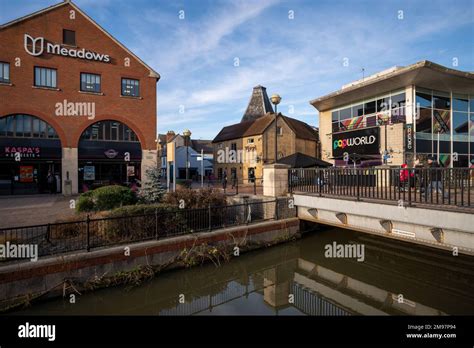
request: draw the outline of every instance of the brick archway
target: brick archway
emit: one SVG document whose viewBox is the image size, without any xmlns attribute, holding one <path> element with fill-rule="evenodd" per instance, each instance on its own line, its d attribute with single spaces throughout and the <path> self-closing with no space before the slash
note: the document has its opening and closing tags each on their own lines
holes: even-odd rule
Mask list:
<svg viewBox="0 0 474 348">
<path fill-rule="evenodd" d="M 113 115 L 104 115 L 97 117 L 93 120 L 83 124 L 74 134 L 71 139 L 73 139 L 73 143 L 78 149 L 81 136 L 87 128 L 99 122 L 104 121 L 117 121 L 129 127 L 137 136 L 139 140 L 142 151 L 146 146 L 146 142 L 143 134 L 140 130 L 139 127 L 129 120 L 119 116 Z"/>
<path fill-rule="evenodd" d="M 61 143 L 61 147 L 68 147 L 68 139 L 64 131 L 57 121 L 56 121 L 50 117 L 46 116 L 46 115 L 36 111 L 34 112 L 30 110 L 26 109 L 21 109 L 20 111 L 16 110 L 14 112 L 10 112 L 0 115 L 0 118 L 4 118 L 9 116 L 20 115 L 25 115 L 35 117 L 43 121 L 52 126 L 58 135 Z"/>
</svg>

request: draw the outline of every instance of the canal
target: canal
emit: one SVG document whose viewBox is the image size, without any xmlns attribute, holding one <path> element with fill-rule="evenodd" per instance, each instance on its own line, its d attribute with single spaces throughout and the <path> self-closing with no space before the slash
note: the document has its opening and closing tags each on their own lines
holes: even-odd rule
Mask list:
<svg viewBox="0 0 474 348">
<path fill-rule="evenodd" d="M 448 314 L 474 315 L 474 257 L 454 256 L 446 251 L 442 251 L 346 230 L 329 228 L 308 233 L 301 240 L 244 254 L 219 267 L 209 264 L 201 267 L 172 271 L 161 274 L 152 280 L 135 287 L 123 286 L 90 292 L 77 297 L 75 305 L 64 299 L 57 299 L 35 304 L 15 313 L 22 315 L 444 315 Z M 355 244 L 364 245 L 364 257 L 362 263 L 355 258 L 330 258 L 325 256 L 326 246 L 334 243 L 346 245 Z"/>
</svg>

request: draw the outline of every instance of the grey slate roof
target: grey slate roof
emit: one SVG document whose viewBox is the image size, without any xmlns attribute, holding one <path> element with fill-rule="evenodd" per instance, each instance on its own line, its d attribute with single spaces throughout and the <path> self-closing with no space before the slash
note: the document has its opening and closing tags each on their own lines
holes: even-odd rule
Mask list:
<svg viewBox="0 0 474 348">
<path fill-rule="evenodd" d="M 266 88 L 260 85 L 253 88 L 253 92 L 246 110 L 242 118 L 241 122 L 251 121 L 263 116 L 269 113 L 273 113 L 273 108 L 266 91 Z"/>
<path fill-rule="evenodd" d="M 221 130 L 212 142 L 215 143 L 249 136 L 262 134 L 274 120 L 275 114 L 268 114 L 254 120 L 239 123 L 222 128 Z M 318 138 L 318 132 L 312 127 L 306 123 L 290 117 L 284 116 L 279 112 L 279 117 L 281 117 L 295 133 L 296 138 L 302 139 L 317 140 Z"/>
</svg>

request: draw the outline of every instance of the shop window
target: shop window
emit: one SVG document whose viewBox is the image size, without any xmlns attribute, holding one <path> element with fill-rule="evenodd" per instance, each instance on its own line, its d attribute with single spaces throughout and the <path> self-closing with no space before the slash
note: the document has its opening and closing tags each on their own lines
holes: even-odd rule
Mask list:
<svg viewBox="0 0 474 348">
<path fill-rule="evenodd" d="M 63 44 L 69 45 L 72 46 L 76 46 L 76 38 L 75 31 L 64 29 L 63 30 Z"/>
<path fill-rule="evenodd" d="M 0 137 L 14 137 L 37 138 L 47 138 L 58 139 L 59 137 L 54 128 L 45 122 L 33 116 L 27 115 L 13 115 L 1 118 L 0 119 Z M 47 127 L 49 127 L 49 134 L 47 128 Z"/>
<path fill-rule="evenodd" d="M 363 116 L 364 114 L 363 104 L 359 104 L 352 107 L 352 116 L 355 117 L 359 116 Z"/>
<path fill-rule="evenodd" d="M 0 62 L 0 83 L 10 83 L 10 64 L 5 62 Z"/>
<path fill-rule="evenodd" d="M 139 142 L 137 135 L 128 127 L 120 122 L 116 121 L 100 121 L 88 127 L 81 135 L 81 139 L 86 140 L 103 141 L 124 141 Z"/>
<path fill-rule="evenodd" d="M 468 155 L 458 155 L 456 161 L 456 158 L 453 158 L 453 167 L 458 168 L 465 167 L 463 168 L 469 167 L 469 159 Z"/>
<path fill-rule="evenodd" d="M 101 91 L 101 76 L 96 74 L 85 73 L 81 73 L 81 82 L 80 87 L 81 91 L 87 92 L 100 93 Z"/>
<path fill-rule="evenodd" d="M 467 96 L 453 96 L 453 110 L 458 111 L 468 112 L 469 102 Z"/>
<path fill-rule="evenodd" d="M 236 151 L 237 149 L 237 144 L 235 143 L 231 143 L 231 150 L 232 150 Z"/>
<path fill-rule="evenodd" d="M 435 133 L 446 134 L 444 135 L 450 134 L 450 115 L 451 117 L 450 111 L 444 110 L 433 110 L 433 133 Z"/>
<path fill-rule="evenodd" d="M 469 128 L 470 139 L 471 143 L 474 143 L 474 113 L 470 113 L 470 117 Z"/>
<path fill-rule="evenodd" d="M 424 93 L 420 92 L 416 92 L 416 104 L 417 108 L 431 108 L 432 106 L 432 99 L 431 95 Z"/>
<path fill-rule="evenodd" d="M 122 96 L 127 96 L 138 97 L 140 96 L 139 89 L 139 80 L 122 78 Z"/>
<path fill-rule="evenodd" d="M 340 121 L 339 120 L 339 111 L 333 111 L 332 114 L 332 122 Z"/>
<path fill-rule="evenodd" d="M 57 70 L 55 69 L 40 67 L 35 67 L 34 72 L 34 80 L 35 86 L 40 87 L 53 88 L 57 88 Z"/>
<path fill-rule="evenodd" d="M 390 109 L 390 98 L 388 97 L 383 98 L 377 99 L 377 112 L 382 112 L 391 110 Z"/>
<path fill-rule="evenodd" d="M 368 116 L 370 117 L 366 117 L 366 126 L 369 127 L 373 127 L 377 125 L 377 120 L 376 116 Z"/>
<path fill-rule="evenodd" d="M 338 132 L 339 130 L 339 122 L 333 122 L 332 125 L 332 132 Z"/>
<path fill-rule="evenodd" d="M 396 123 L 401 123 L 406 121 L 406 113 L 405 115 L 406 110 L 405 107 L 400 107 L 396 108 L 393 108 L 391 111 L 391 123 L 395 124 Z"/>
<path fill-rule="evenodd" d="M 430 109 L 420 109 L 416 124 L 416 132 L 419 133 L 432 133 L 432 116 L 431 118 L 432 110 Z"/>
<path fill-rule="evenodd" d="M 23 115 L 17 115 L 15 118 L 15 137 L 23 137 L 24 124 L 23 119 Z"/>
<path fill-rule="evenodd" d="M 453 115 L 453 140 L 456 141 L 468 141 L 469 125 L 469 120 L 468 113 L 458 112 L 454 112 Z"/>
<path fill-rule="evenodd" d="M 405 107 L 406 101 L 405 97 L 405 93 L 399 93 L 401 94 L 392 95 L 391 98 L 391 105 L 392 109 L 398 108 Z"/>
<path fill-rule="evenodd" d="M 441 92 L 434 92 L 433 95 L 433 108 L 437 109 L 450 110 L 451 106 L 451 102 L 450 97 L 449 95 Z"/>
<path fill-rule="evenodd" d="M 6 118 L 0 118 L 0 137 L 5 136 L 6 134 L 7 127 Z"/>
<path fill-rule="evenodd" d="M 364 105 L 364 110 L 366 115 L 372 114 L 376 112 L 376 102 L 374 101 L 369 101 L 371 102 L 366 102 Z"/>
<path fill-rule="evenodd" d="M 340 120 L 348 119 L 352 117 L 352 112 L 351 108 L 347 108 L 339 111 L 340 115 Z"/>
</svg>

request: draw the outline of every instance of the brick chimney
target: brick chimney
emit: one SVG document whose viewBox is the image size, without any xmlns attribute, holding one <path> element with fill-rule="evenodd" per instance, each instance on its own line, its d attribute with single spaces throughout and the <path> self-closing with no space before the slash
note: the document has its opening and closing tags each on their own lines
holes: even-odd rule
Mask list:
<svg viewBox="0 0 474 348">
<path fill-rule="evenodd" d="M 171 130 L 167 132 L 166 135 L 166 141 L 167 143 L 171 141 L 175 136 L 175 132 Z"/>
</svg>

